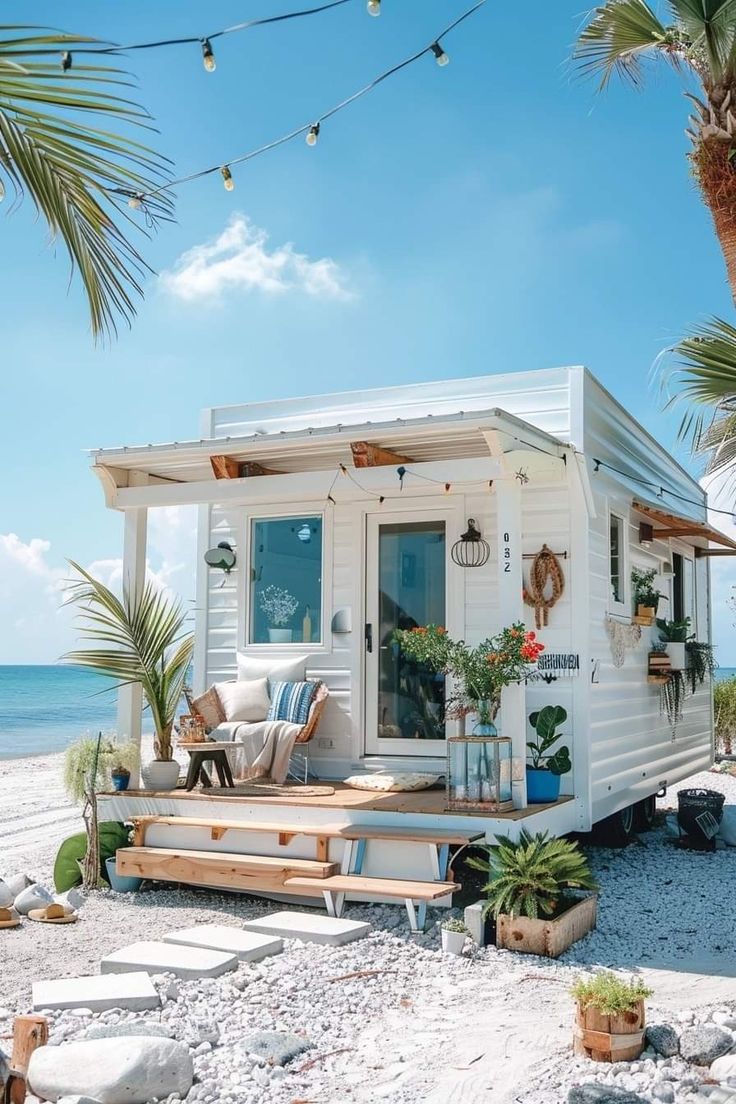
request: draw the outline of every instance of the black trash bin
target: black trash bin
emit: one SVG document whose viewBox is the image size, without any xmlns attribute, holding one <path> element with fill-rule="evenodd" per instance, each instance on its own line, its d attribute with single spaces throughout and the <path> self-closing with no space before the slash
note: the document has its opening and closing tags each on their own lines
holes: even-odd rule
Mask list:
<svg viewBox="0 0 736 1104">
<path fill-rule="evenodd" d="M 686 836 L 692 845 L 710 848 L 714 846 L 714 840 L 721 822 L 725 797 L 719 792 L 703 788 L 692 788 L 678 792 L 678 822 L 680 829 Z"/>
</svg>

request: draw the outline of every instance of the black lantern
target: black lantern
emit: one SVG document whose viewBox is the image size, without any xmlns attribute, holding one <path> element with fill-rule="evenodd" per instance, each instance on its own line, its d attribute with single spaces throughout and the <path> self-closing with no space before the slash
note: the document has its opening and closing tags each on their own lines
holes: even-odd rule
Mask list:
<svg viewBox="0 0 736 1104">
<path fill-rule="evenodd" d="M 469 568 L 481 567 L 487 563 L 490 555 L 490 546 L 482 537 L 481 532 L 478 528 L 475 519 L 469 517 L 467 531 L 461 535 L 460 539 L 454 543 L 451 549 L 451 556 L 454 562 L 462 567 Z"/>
<path fill-rule="evenodd" d="M 236 556 L 231 546 L 228 542 L 220 542 L 216 548 L 208 550 L 204 555 L 205 562 L 210 567 L 222 570 L 225 574 L 229 574 L 236 562 Z"/>
</svg>

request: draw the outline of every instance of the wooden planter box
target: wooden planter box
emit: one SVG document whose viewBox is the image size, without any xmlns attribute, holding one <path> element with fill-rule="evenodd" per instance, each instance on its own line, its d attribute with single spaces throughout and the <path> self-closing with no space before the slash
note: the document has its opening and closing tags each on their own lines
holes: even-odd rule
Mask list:
<svg viewBox="0 0 736 1104">
<path fill-rule="evenodd" d="M 597 915 L 597 896 L 593 894 L 577 901 L 563 913 L 554 919 L 532 919 L 525 917 L 512 918 L 509 914 L 500 914 L 497 919 L 496 942 L 497 947 L 527 953 L 556 958 L 595 928 Z"/>
<path fill-rule="evenodd" d="M 603 1062 L 634 1061 L 641 1055 L 645 1047 L 645 1007 L 642 999 L 634 1011 L 620 1014 L 607 1015 L 592 1007 L 583 1009 L 577 1004 L 574 1030 L 573 1047 L 575 1055 L 588 1058 L 594 1061 Z"/>
<path fill-rule="evenodd" d="M 637 607 L 637 613 L 632 619 L 635 624 L 650 626 L 654 624 L 656 617 L 656 608 L 645 606 L 640 603 Z"/>
</svg>

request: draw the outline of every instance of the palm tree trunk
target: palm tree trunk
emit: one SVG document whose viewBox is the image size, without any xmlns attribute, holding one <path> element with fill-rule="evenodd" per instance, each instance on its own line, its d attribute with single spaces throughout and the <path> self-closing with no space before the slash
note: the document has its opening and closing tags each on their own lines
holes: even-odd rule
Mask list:
<svg viewBox="0 0 736 1104">
<path fill-rule="evenodd" d="M 692 155 L 697 179 L 705 202 L 710 210 L 727 269 L 728 280 L 733 298 L 736 303 L 736 163 L 731 156 L 735 147 L 721 139 L 708 139 L 700 142 Z"/>
<path fill-rule="evenodd" d="M 172 721 L 157 731 L 154 740 L 154 753 L 157 760 L 169 761 L 173 759 L 172 741 L 171 741 L 173 726 Z"/>
</svg>

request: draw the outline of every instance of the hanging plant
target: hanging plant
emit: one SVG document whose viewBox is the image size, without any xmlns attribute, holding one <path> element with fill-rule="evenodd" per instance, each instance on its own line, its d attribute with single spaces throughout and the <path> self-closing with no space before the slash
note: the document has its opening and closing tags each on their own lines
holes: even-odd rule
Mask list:
<svg viewBox="0 0 736 1104">
<path fill-rule="evenodd" d="M 672 728 L 674 738 L 676 726 L 682 720 L 684 703 L 687 696 L 687 684 L 684 670 L 672 669 L 667 678 L 660 686 L 660 710 L 667 718 Z"/>
<path fill-rule="evenodd" d="M 691 693 L 695 693 L 698 686 L 702 686 L 707 678 L 712 677 L 716 667 L 713 646 L 708 643 L 696 641 L 688 641 L 685 645 L 687 660 L 686 674 Z"/>
</svg>

